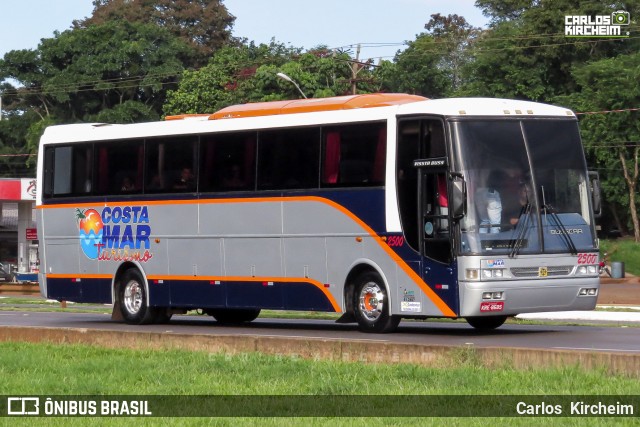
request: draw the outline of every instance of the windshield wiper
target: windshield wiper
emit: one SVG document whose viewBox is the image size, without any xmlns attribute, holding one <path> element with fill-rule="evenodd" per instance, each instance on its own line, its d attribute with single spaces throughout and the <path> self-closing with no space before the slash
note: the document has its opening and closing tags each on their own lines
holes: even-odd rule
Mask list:
<svg viewBox="0 0 640 427">
<path fill-rule="evenodd" d="M 562 237 L 570 251 L 571 255 L 577 255 L 578 251 L 570 235 L 567 231 L 565 227 L 562 223 L 554 208 L 546 202 L 543 206 L 543 210 L 545 211 L 545 215 L 548 213 L 557 227 L 560 229 L 560 233 Z"/>
<path fill-rule="evenodd" d="M 516 238 L 513 242 L 511 246 L 511 251 L 508 258 L 513 258 L 517 256 L 523 245 L 523 243 L 527 235 L 530 228 L 529 223 L 531 218 L 530 214 L 531 210 L 531 204 L 527 197 L 527 202 L 523 207 L 521 211 L 520 217 L 525 216 L 524 224 L 520 227 L 518 227 L 518 234 Z"/>
<path fill-rule="evenodd" d="M 546 198 L 544 188 L 544 186 L 541 186 L 541 190 L 543 201 L 543 205 L 542 207 L 545 213 L 545 217 L 549 213 L 551 217 L 560 230 L 560 234 L 567 245 L 572 255 L 577 255 L 577 249 L 571 237 L 562 223 L 554 208 L 546 202 Z"/>
</svg>

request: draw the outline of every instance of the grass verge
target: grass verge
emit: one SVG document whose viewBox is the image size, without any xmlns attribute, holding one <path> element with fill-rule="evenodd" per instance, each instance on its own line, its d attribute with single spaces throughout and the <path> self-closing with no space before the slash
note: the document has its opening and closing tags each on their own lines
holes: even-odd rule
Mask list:
<svg viewBox="0 0 640 427">
<path fill-rule="evenodd" d="M 610 240 L 600 240 L 600 249 L 601 257 L 606 251 L 609 264 L 615 261 L 624 262 L 625 266 L 625 271 L 634 275 L 640 276 L 640 256 L 639 245 L 633 239 L 627 238 L 622 239 Z"/>
<path fill-rule="evenodd" d="M 146 350 L 107 349 L 93 346 L 16 343 L 0 343 L 1 374 L 0 394 L 7 395 L 326 395 L 640 395 L 640 383 L 634 378 L 608 375 L 605 368 L 587 371 L 571 366 L 558 369 L 517 370 L 510 368 L 508 362 L 490 369 L 482 367 L 473 349 L 462 348 L 452 354 L 446 366 L 434 368 L 403 364 L 388 365 L 338 362 L 256 354 L 229 355 L 175 350 L 154 351 Z M 136 418 L 41 418 L 37 425 L 214 425 L 367 425 L 426 425 L 423 418 L 369 418 L 216 418 L 144 419 Z M 564 418 L 491 418 L 491 423 L 498 425 L 590 425 L 595 418 Z M 488 418 L 441 418 L 429 420 L 428 424 L 480 426 L 487 424 Z M 633 425 L 635 418 L 600 418 L 598 424 Z M 33 419 L 3 418 L 4 425 L 33 425 Z"/>
</svg>

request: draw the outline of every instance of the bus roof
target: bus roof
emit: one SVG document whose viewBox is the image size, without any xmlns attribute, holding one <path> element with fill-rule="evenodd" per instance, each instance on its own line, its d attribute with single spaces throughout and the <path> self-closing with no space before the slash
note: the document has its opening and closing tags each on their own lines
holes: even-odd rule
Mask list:
<svg viewBox="0 0 640 427">
<path fill-rule="evenodd" d="M 428 98 L 415 95 L 391 93 L 379 93 L 375 94 L 367 94 L 324 98 L 302 99 L 266 102 L 251 103 L 235 105 L 224 108 L 208 116 L 208 120 L 264 116 L 313 112 L 341 110 L 398 105 L 427 100 Z M 207 116 L 206 114 L 186 114 L 184 115 L 168 116 L 165 120 L 177 120 Z"/>
<path fill-rule="evenodd" d="M 129 124 L 86 123 L 49 126 L 45 131 L 40 143 L 63 143 L 192 134 L 222 131 L 232 131 L 315 125 L 326 123 L 343 123 L 384 120 L 406 115 L 431 115 L 445 118 L 484 117 L 532 117 L 562 117 L 575 119 L 574 113 L 567 108 L 526 101 L 488 98 L 463 98 L 431 99 L 405 94 L 369 94 L 362 95 L 242 104 L 225 108 L 213 114 L 188 114 L 169 117 L 166 121 Z M 244 120 L 227 120 L 230 118 L 247 118 Z"/>
</svg>

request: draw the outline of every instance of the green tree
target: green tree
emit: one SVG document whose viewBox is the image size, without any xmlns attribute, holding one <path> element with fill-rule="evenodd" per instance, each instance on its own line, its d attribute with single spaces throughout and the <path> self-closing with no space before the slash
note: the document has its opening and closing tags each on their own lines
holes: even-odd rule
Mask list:
<svg viewBox="0 0 640 427">
<path fill-rule="evenodd" d="M 177 89 L 169 91 L 167 101 L 164 106 L 164 112 L 169 115 L 178 114 L 211 113 L 232 104 L 243 103 L 255 100 L 254 90 L 249 82 L 255 75 L 259 67 L 266 64 L 271 64 L 279 66 L 289 61 L 292 56 L 298 54 L 300 50 L 293 48 L 287 48 L 283 45 L 272 41 L 269 45 L 264 44 L 258 45 L 252 43 L 235 47 L 225 47 L 216 52 L 206 66 L 194 71 L 185 71 Z"/>
<path fill-rule="evenodd" d="M 304 53 L 281 65 L 270 64 L 260 67 L 251 83 L 253 88 L 252 99 L 261 101 L 280 100 L 301 98 L 301 95 L 292 83 L 277 77 L 277 73 L 281 72 L 292 78 L 299 86 L 305 95 L 310 98 L 317 98 L 337 96 L 350 94 L 352 89 L 352 58 L 346 53 L 336 53 L 329 50 L 325 46 L 321 46 Z M 358 74 L 357 92 L 364 93 L 368 92 L 368 86 L 371 82 L 369 68 L 365 65 Z"/>
<path fill-rule="evenodd" d="M 638 195 L 639 186 L 640 124 L 640 88 L 637 84 L 640 80 L 640 54 L 636 53 L 595 61 L 576 68 L 573 74 L 580 88 L 580 91 L 565 99 L 578 111 L 592 112 L 626 110 L 617 112 L 583 115 L 581 121 L 581 125 L 585 147 L 595 165 L 602 170 L 604 195 L 611 206 L 627 207 L 634 236 L 636 242 L 640 242 L 640 225 L 638 215 L 639 200 Z"/>
<path fill-rule="evenodd" d="M 322 46 L 303 53 L 298 48 L 287 48 L 280 44 L 273 42 L 269 45 L 244 45 L 238 48 L 232 47 L 222 49 L 215 54 L 208 65 L 199 70 L 185 72 L 177 90 L 170 91 L 164 108 L 165 114 L 203 113 L 212 112 L 233 104 L 252 102 L 302 98 L 293 84 L 277 77 L 277 73 L 283 72 L 296 82 L 307 97 L 325 97 L 348 94 L 351 90 L 352 60 L 347 53 L 335 53 Z M 358 90 L 363 93 L 375 89 L 375 83 L 369 67 L 365 67 L 359 75 Z"/>
<path fill-rule="evenodd" d="M 141 24 L 154 24 L 169 31 L 195 50 L 195 55 L 185 64 L 187 68 L 203 66 L 215 51 L 228 44 L 232 41 L 231 32 L 235 17 L 229 13 L 226 7 L 221 0 L 93 0 L 94 9 L 91 17 L 74 22 L 74 28 L 88 28 L 95 25 L 101 25 L 115 21 L 124 21 Z"/>
<path fill-rule="evenodd" d="M 18 114 L 14 112 L 7 113 L 3 112 L 2 120 L 0 120 L 0 177 L 11 177 L 34 176 L 33 167 L 35 164 L 37 149 L 33 152 L 25 151 L 24 146 L 24 142 L 32 124 L 40 121 L 40 118 L 32 112 L 22 113 Z"/>
<path fill-rule="evenodd" d="M 603 39 L 577 39 L 567 38 L 564 33 L 564 15 L 608 15 L 619 9 L 629 11 L 632 17 L 640 14 L 640 0 L 605 2 L 577 2 L 570 0 L 477 0 L 476 5 L 482 9 L 484 14 L 492 19 L 489 29 L 483 32 L 474 44 L 472 49 L 475 59 L 470 66 L 470 76 L 461 93 L 468 95 L 493 96 L 551 102 L 558 96 L 569 95 L 579 89 L 572 72 L 573 67 L 591 61 L 637 51 L 640 47 L 635 26 L 629 26 L 633 36 L 628 39 L 611 40 Z"/>
<path fill-rule="evenodd" d="M 164 103 L 167 87 L 174 84 L 183 70 L 183 60 L 189 57 L 189 48 L 166 30 L 151 24 L 130 23 L 122 21 L 114 21 L 82 29 L 68 30 L 49 39 L 43 39 L 37 50 L 10 51 L 0 62 L 0 79 L 13 79 L 19 83 L 14 87 L 5 87 L 4 92 L 10 101 L 8 108 L 21 111 L 33 111 L 42 117 L 54 117 L 57 122 L 96 121 L 102 117 L 119 123 L 157 119 Z"/>
<path fill-rule="evenodd" d="M 479 34 L 481 29 L 472 26 L 462 17 L 455 14 L 444 16 L 438 13 L 432 15 L 424 27 L 426 31 L 417 35 L 414 41 L 407 42 L 407 48 L 395 55 L 395 63 L 384 62 L 376 74 L 383 79 L 385 87 L 395 92 L 405 92 L 434 98 L 451 95 L 461 86 L 466 63 L 471 59 L 467 48 Z"/>
</svg>

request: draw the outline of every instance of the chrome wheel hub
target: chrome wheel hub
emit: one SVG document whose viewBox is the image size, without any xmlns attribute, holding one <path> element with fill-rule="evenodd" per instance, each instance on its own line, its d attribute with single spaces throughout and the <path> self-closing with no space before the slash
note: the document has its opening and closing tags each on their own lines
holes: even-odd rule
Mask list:
<svg viewBox="0 0 640 427">
<path fill-rule="evenodd" d="M 365 318 L 371 321 L 375 321 L 382 315 L 384 307 L 384 295 L 379 285 L 373 282 L 369 282 L 363 286 L 359 296 L 359 310 Z"/>
<path fill-rule="evenodd" d="M 143 301 L 143 294 L 141 286 L 137 281 L 131 279 L 125 286 L 123 300 L 126 310 L 131 314 L 136 314 L 140 311 Z"/>
</svg>

